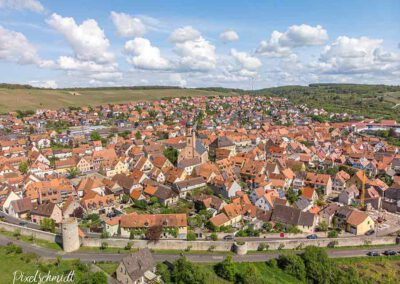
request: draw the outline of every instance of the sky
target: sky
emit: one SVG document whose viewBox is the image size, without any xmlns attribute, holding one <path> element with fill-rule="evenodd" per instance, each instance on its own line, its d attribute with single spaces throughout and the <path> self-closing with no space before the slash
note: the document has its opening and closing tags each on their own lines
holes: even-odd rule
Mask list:
<svg viewBox="0 0 400 284">
<path fill-rule="evenodd" d="M 28 84 L 48 88 L 75 87 L 164 85 L 187 87 L 221 87 L 253 89 L 285 85 L 306 85 L 312 83 L 339 83 L 400 84 L 400 1 L 396 0 L 338 0 L 332 1 L 312 0 L 213 0 L 167 0 L 0 0 L 0 82 Z"/>
</svg>

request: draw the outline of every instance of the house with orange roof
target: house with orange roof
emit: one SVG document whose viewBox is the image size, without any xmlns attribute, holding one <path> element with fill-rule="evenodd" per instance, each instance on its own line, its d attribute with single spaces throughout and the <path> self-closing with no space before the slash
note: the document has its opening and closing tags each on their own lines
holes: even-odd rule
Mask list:
<svg viewBox="0 0 400 284">
<path fill-rule="evenodd" d="M 91 191 L 88 191 L 83 197 L 80 201 L 80 202 L 82 206 L 88 213 L 107 214 L 113 211 L 115 207 L 116 204 L 114 195 L 110 194 L 111 195 L 100 195 L 95 192 Z"/>
<path fill-rule="evenodd" d="M 122 215 L 120 221 L 120 231 L 121 236 L 126 237 L 130 237 L 130 231 L 133 230 L 137 233 L 142 237 L 144 237 L 147 230 L 149 228 L 157 226 L 161 226 L 163 229 L 162 237 L 174 237 L 180 239 L 186 239 L 187 233 L 187 214 L 138 214 L 135 212 L 127 215 Z"/>
<path fill-rule="evenodd" d="M 311 172 L 307 172 L 305 180 L 305 185 L 321 190 L 324 194 L 326 196 L 330 195 L 332 191 L 332 180 L 330 175 L 326 174 L 316 174 Z"/>
</svg>

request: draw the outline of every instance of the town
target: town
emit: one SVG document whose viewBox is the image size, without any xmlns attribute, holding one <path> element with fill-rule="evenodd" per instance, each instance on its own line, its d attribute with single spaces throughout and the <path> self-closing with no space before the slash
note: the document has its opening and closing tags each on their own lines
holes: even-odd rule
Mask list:
<svg viewBox="0 0 400 284">
<path fill-rule="evenodd" d="M 79 229 L 82 236 L 93 233 L 103 237 L 182 239 L 193 240 L 244 237 L 264 237 L 271 233 L 308 233 L 307 238 L 317 238 L 317 233 L 322 232 L 331 237 L 367 235 L 378 237 L 393 233 L 400 229 L 400 217 L 397 213 L 400 199 L 400 157 L 397 149 L 382 139 L 365 135 L 360 131 L 375 121 L 365 119 L 357 121 L 347 114 L 330 114 L 322 109 L 308 109 L 305 105 L 296 106 L 286 99 L 247 95 L 239 97 L 210 97 L 164 99 L 153 103 L 146 102 L 30 112 L 11 112 L 0 117 L 2 133 L 0 140 L 1 162 L 0 171 L 2 220 L 55 232 L 65 218 L 74 217 L 79 220 Z M 382 121 L 376 124 L 396 132 L 396 121 Z M 327 117 L 329 122 L 316 122 L 321 117 Z"/>
</svg>

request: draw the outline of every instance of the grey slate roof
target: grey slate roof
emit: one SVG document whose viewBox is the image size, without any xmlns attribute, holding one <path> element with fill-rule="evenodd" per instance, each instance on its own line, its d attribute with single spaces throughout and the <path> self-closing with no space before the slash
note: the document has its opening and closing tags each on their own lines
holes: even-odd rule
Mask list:
<svg viewBox="0 0 400 284">
<path fill-rule="evenodd" d="M 132 280 L 133 281 L 135 281 L 144 275 L 145 272 L 152 269 L 155 265 L 155 263 L 152 255 L 149 249 L 145 248 L 140 250 L 139 251 L 128 256 L 123 258 L 122 262 L 125 267 L 127 272 Z"/>
<path fill-rule="evenodd" d="M 293 225 L 298 226 L 296 225 L 305 226 L 313 226 L 314 222 L 314 214 L 313 214 L 309 212 L 303 212 L 299 209 L 287 206 L 281 205 L 276 205 L 274 208 L 272 215 L 271 220 L 277 223 L 282 223 L 288 225 Z"/>
</svg>

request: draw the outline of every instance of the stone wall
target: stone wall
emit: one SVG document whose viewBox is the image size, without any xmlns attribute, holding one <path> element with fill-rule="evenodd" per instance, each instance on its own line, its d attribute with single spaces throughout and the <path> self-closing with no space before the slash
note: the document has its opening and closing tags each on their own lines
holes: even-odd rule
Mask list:
<svg viewBox="0 0 400 284">
<path fill-rule="evenodd" d="M 100 247 L 102 242 L 106 242 L 109 246 L 122 249 L 126 246 L 128 242 L 132 243 L 134 248 L 147 248 L 159 250 L 184 250 L 189 248 L 195 251 L 205 251 L 210 249 L 216 251 L 231 251 L 234 241 L 226 241 L 222 240 L 214 241 L 196 240 L 198 241 L 172 240 L 161 240 L 155 243 L 144 240 L 133 240 L 118 238 L 98 239 L 100 238 L 84 238 L 82 241 L 82 246 L 93 247 Z M 347 237 L 310 240 L 305 238 L 292 239 L 294 238 L 283 238 L 275 240 L 264 241 L 259 239 L 254 241 L 245 241 L 249 251 L 257 250 L 260 244 L 267 244 L 270 250 L 275 250 L 280 248 L 289 249 L 294 249 L 312 245 L 326 247 L 336 241 L 335 247 L 351 246 L 374 245 L 387 245 L 396 243 L 396 237 L 392 236 L 375 238 L 371 237 L 362 236 L 360 237 Z M 59 243 L 61 244 L 61 236 L 47 232 L 7 223 L 0 221 L 0 228 L 12 232 L 18 229 L 22 235 L 33 236 L 36 238 Z"/>
<path fill-rule="evenodd" d="M 190 247 L 191 250 L 199 251 L 203 251 L 211 249 L 215 251 L 228 251 L 232 250 L 233 241 L 225 241 L 221 240 L 217 241 L 206 241 L 202 240 L 194 241 L 172 240 L 161 240 L 155 243 L 144 240 L 137 240 L 115 239 L 114 238 L 104 239 L 85 238 L 82 242 L 82 246 L 95 247 L 100 247 L 102 242 L 106 242 L 109 247 L 124 248 L 129 241 L 134 248 L 143 248 L 147 247 L 151 249 L 164 250 L 184 250 Z M 257 250 L 260 244 L 267 244 L 270 250 L 275 250 L 281 248 L 290 249 L 303 248 L 307 246 L 312 245 L 323 247 L 327 247 L 334 242 L 336 247 L 350 246 L 373 245 L 396 244 L 396 237 L 381 237 L 377 238 L 373 237 L 341 237 L 343 238 L 321 239 L 312 240 L 306 239 L 285 239 L 265 241 L 260 240 L 254 241 L 246 241 L 247 247 L 249 251 L 253 250 L 253 251 Z"/>
<path fill-rule="evenodd" d="M 61 236 L 52 233 L 34 229 L 9 223 L 4 222 L 0 221 L 0 229 L 2 229 L 8 231 L 13 232 L 18 230 L 19 231 L 21 235 L 28 236 L 32 236 L 35 238 L 45 240 L 51 242 L 56 242 L 61 244 L 62 243 Z"/>
</svg>

